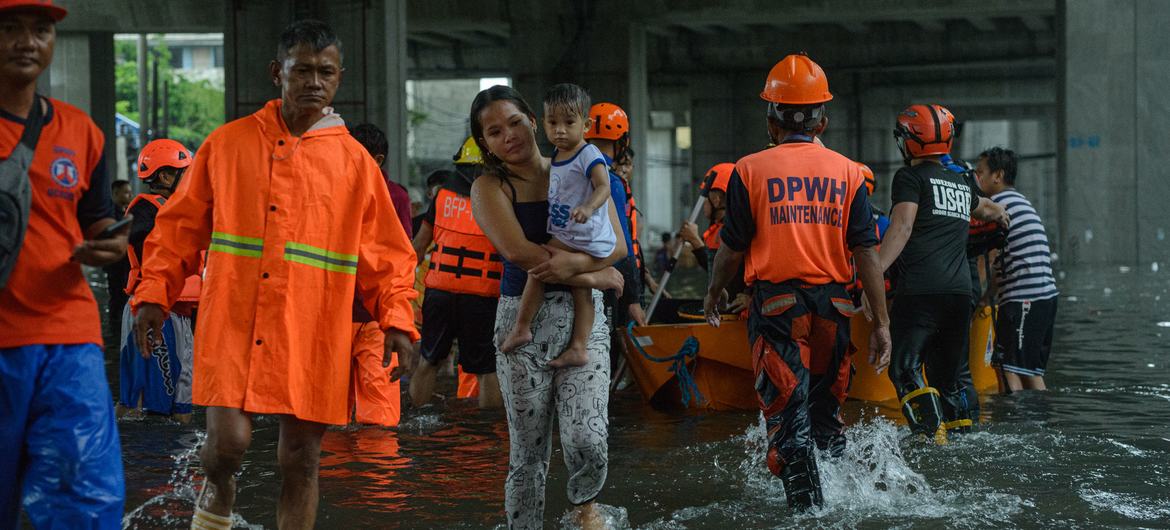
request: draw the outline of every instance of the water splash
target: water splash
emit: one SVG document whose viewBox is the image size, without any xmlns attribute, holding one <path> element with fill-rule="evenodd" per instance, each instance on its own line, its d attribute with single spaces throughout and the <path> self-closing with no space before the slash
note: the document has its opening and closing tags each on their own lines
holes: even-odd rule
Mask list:
<svg viewBox="0 0 1170 530">
<path fill-rule="evenodd" d="M 191 438 L 186 449 L 172 457 L 174 462 L 170 478 L 162 491 L 125 515 L 122 521 L 123 530 L 152 529 L 189 529 L 199 489 L 197 485 L 203 481 L 198 474 L 199 464 L 198 453 L 206 438 L 206 432 L 198 431 L 190 434 Z M 232 527 L 259 530 L 264 528 L 260 525 L 251 525 L 238 514 L 232 514 Z"/>
<path fill-rule="evenodd" d="M 615 530 L 622 530 L 631 529 L 632 527 L 628 517 L 628 512 L 625 508 L 598 503 L 594 504 L 601 517 L 604 528 Z M 565 530 L 581 530 L 582 526 L 578 522 L 577 515 L 574 510 L 568 510 L 559 520 L 558 526 Z"/>
<path fill-rule="evenodd" d="M 422 413 L 406 418 L 398 425 L 397 430 L 400 432 L 405 432 L 415 434 L 426 434 L 437 430 L 445 425 L 440 414 L 432 410 L 433 413 Z"/>
<path fill-rule="evenodd" d="M 864 420 L 846 429 L 847 446 L 844 454 L 836 459 L 818 451 L 825 506 L 802 513 L 791 513 L 787 507 L 782 483 L 766 469 L 766 430 L 762 419 L 747 429 L 741 439 L 746 455 L 737 466 L 727 471 L 739 476 L 744 487 L 743 498 L 676 510 L 668 519 L 655 521 L 647 528 L 666 529 L 700 526 L 709 521 L 735 521 L 751 526 L 762 524 L 774 526 L 783 521 L 782 527 L 852 527 L 875 524 L 889 526 L 905 525 L 908 519 L 927 524 L 955 527 L 1001 526 L 1010 523 L 1012 516 L 1031 504 L 1017 496 L 995 492 L 968 481 L 965 487 L 933 487 L 926 477 L 913 468 L 914 458 L 939 458 L 938 452 L 947 448 L 919 446 L 906 429 L 882 418 Z"/>
</svg>

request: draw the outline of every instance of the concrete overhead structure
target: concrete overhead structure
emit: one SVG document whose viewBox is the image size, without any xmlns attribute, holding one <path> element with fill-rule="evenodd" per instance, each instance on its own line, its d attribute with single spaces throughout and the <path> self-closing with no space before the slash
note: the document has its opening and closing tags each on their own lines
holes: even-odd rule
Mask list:
<svg viewBox="0 0 1170 530">
<path fill-rule="evenodd" d="M 109 82 L 106 39 L 115 32 L 224 32 L 228 119 L 247 114 L 278 93 L 265 73 L 281 28 L 294 19 L 312 17 L 328 21 L 345 43 L 345 77 L 336 105 L 349 122 L 371 121 L 385 128 L 391 141 L 392 174 L 406 175 L 406 80 L 506 77 L 537 107 L 545 88 L 556 82 L 576 82 L 589 90 L 595 101 L 614 101 L 630 113 L 637 160 L 634 186 L 649 231 L 673 231 L 693 201 L 698 178 L 709 166 L 761 149 L 767 141 L 759 92 L 768 69 L 786 54 L 805 51 L 826 69 L 835 98 L 829 105 L 830 129 L 824 140 L 836 150 L 872 165 L 880 177 L 876 205 L 888 207 L 889 180 L 900 161 L 890 133 L 896 111 L 913 102 L 936 102 L 948 106 L 968 127 L 959 152 L 969 157 L 992 145 L 1012 146 L 1024 157 L 1018 186 L 1036 202 L 1063 263 L 1148 262 L 1170 255 L 1155 201 L 1167 195 L 1169 161 L 1154 128 L 1170 119 L 1170 94 L 1158 89 L 1168 85 L 1167 36 L 1156 28 L 1157 21 L 1170 19 L 1170 3 L 1153 0 L 822 0 L 801 2 L 673 0 L 479 0 L 343 0 L 97 1 L 59 0 L 73 11 L 62 27 L 69 75 L 75 75 L 97 113 L 113 104 L 97 85 Z M 96 74 L 83 75 L 75 66 L 83 59 Z M 466 111 L 469 101 L 449 109 L 452 116 Z M 68 82 L 70 98 L 86 99 Z"/>
</svg>

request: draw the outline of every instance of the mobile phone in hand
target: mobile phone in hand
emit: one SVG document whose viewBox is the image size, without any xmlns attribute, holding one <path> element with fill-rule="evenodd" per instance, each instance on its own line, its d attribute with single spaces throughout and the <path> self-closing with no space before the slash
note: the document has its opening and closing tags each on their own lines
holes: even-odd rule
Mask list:
<svg viewBox="0 0 1170 530">
<path fill-rule="evenodd" d="M 104 228 L 94 239 L 100 240 L 113 238 L 127 225 L 131 223 L 133 219 L 132 216 L 127 216 L 122 219 Z"/>
</svg>

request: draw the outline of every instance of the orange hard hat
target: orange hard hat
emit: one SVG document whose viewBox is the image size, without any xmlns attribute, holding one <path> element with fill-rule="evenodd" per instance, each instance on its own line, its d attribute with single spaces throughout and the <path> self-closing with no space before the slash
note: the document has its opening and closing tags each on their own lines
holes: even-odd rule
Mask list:
<svg viewBox="0 0 1170 530">
<path fill-rule="evenodd" d="M 821 67 L 802 53 L 789 55 L 774 65 L 768 75 L 760 97 L 766 101 L 783 105 L 802 106 L 821 104 L 830 101 L 833 97 L 829 90 L 827 77 Z"/>
<path fill-rule="evenodd" d="M 63 7 L 54 4 L 52 0 L 0 0 L 0 11 L 8 11 L 20 9 L 40 13 L 50 17 L 56 22 L 60 22 L 67 14 L 67 10 Z"/>
<path fill-rule="evenodd" d="M 706 191 L 717 190 L 726 193 L 728 184 L 732 173 L 735 167 L 734 163 L 725 162 L 714 165 L 707 172 L 701 185 L 700 190 L 706 192 Z"/>
<path fill-rule="evenodd" d="M 140 152 L 137 164 L 137 177 L 143 180 L 149 180 L 160 168 L 169 167 L 180 169 L 188 167 L 192 161 L 192 154 L 179 142 L 169 139 L 157 139 L 147 144 Z"/>
<path fill-rule="evenodd" d="M 614 103 L 602 102 L 593 105 L 589 111 L 589 116 L 594 122 L 592 126 L 585 134 L 585 139 L 603 139 L 616 141 L 629 132 L 629 122 L 627 113 Z"/>
<path fill-rule="evenodd" d="M 894 135 L 904 158 L 909 159 L 948 154 L 951 150 L 956 130 L 956 119 L 950 111 L 938 104 L 916 104 L 908 107 L 898 114 Z"/>
<path fill-rule="evenodd" d="M 857 163 L 857 164 L 864 179 L 864 183 L 870 197 L 874 194 L 876 187 L 876 181 L 874 173 L 870 167 L 863 163 Z"/>
</svg>

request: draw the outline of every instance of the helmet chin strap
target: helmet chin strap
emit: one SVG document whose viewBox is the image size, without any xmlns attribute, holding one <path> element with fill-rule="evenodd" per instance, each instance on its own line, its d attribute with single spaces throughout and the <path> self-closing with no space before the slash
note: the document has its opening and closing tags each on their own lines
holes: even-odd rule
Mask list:
<svg viewBox="0 0 1170 530">
<path fill-rule="evenodd" d="M 908 152 L 905 146 L 905 138 L 898 138 L 896 142 L 897 146 L 905 164 L 910 165 L 912 158 Z"/>
</svg>

